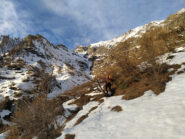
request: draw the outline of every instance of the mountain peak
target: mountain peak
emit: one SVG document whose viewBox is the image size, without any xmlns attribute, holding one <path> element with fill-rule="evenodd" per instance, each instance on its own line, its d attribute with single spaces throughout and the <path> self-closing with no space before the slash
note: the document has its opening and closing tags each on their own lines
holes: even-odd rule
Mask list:
<svg viewBox="0 0 185 139">
<path fill-rule="evenodd" d="M 181 10 L 176 13 L 179 14 L 185 13 L 185 8 L 181 9 Z"/>
</svg>

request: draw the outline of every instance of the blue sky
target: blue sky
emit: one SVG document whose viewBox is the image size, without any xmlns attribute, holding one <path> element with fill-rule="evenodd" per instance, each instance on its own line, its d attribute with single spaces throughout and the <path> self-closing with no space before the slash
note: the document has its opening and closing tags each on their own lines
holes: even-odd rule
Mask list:
<svg viewBox="0 0 185 139">
<path fill-rule="evenodd" d="M 0 0 L 0 34 L 5 35 L 9 34 L 10 36 L 17 37 L 24 37 L 29 34 L 40 34 L 46 38 L 51 42 L 55 44 L 61 43 L 72 49 L 79 45 L 89 45 L 89 44 L 104 40 L 108 40 L 125 33 L 131 29 L 148 23 L 154 20 L 162 20 L 171 14 L 173 14 L 178 11 L 185 7 L 185 0 Z"/>
</svg>

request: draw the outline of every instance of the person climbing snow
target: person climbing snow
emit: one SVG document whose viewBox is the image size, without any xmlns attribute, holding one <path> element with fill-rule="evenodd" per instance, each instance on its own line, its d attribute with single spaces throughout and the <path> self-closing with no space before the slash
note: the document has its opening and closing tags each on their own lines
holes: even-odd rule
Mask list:
<svg viewBox="0 0 185 139">
<path fill-rule="evenodd" d="M 105 87 L 104 85 L 105 91 L 105 95 L 110 96 L 112 95 L 112 91 L 111 87 L 112 85 L 112 81 L 113 81 L 110 75 L 106 78 L 105 79 Z"/>
</svg>

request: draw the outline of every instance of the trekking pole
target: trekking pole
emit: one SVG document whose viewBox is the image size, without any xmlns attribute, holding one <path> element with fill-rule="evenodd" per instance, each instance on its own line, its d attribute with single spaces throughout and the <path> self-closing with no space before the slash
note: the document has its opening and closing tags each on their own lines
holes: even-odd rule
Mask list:
<svg viewBox="0 0 185 139">
<path fill-rule="evenodd" d="M 104 88 L 102 88 L 100 83 L 97 79 L 96 82 L 97 82 L 99 87 L 104 94 L 107 94 L 104 92 L 106 91 L 102 89 Z"/>
</svg>

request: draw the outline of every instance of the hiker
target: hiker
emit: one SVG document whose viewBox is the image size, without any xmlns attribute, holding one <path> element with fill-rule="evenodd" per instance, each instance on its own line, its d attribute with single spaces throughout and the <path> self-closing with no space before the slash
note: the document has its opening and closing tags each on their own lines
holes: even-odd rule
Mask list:
<svg viewBox="0 0 185 139">
<path fill-rule="evenodd" d="M 106 95 L 107 95 L 111 96 L 112 94 L 111 89 L 112 81 L 113 81 L 110 75 L 106 78 L 105 79 L 105 87 L 104 85 Z"/>
</svg>

